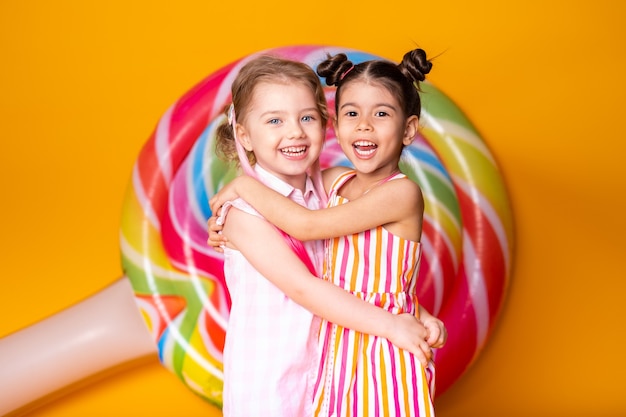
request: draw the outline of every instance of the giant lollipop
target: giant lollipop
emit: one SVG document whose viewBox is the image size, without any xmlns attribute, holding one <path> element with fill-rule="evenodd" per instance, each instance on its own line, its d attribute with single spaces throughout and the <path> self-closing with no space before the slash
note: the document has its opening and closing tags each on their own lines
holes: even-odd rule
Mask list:
<svg viewBox="0 0 626 417">
<path fill-rule="evenodd" d="M 91 367 L 71 376 L 75 381 L 107 367 L 154 352 L 146 332 L 136 331 L 142 317 L 156 345 L 161 361 L 193 391 L 211 403 L 221 406 L 222 370 L 221 356 L 229 308 L 229 299 L 222 272 L 222 255 L 206 246 L 206 221 L 211 214 L 207 199 L 237 173 L 215 157 L 213 152 L 214 130 L 223 120 L 223 110 L 230 101 L 230 84 L 240 69 L 254 54 L 223 67 L 200 82 L 166 111 L 138 157 L 124 203 L 120 237 L 125 278 L 100 294 L 63 313 L 65 321 L 84 312 L 93 301 L 130 304 L 133 295 L 141 314 L 127 310 L 118 332 L 132 331 L 136 341 L 124 345 L 127 352 L 114 358 L 97 357 Z M 417 140 L 407 148 L 400 168 L 423 188 L 426 205 L 422 241 L 424 250 L 418 286 L 420 302 L 445 322 L 449 332 L 448 344 L 437 352 L 437 396 L 451 386 L 479 355 L 498 316 L 506 291 L 512 263 L 513 221 L 504 183 L 494 159 L 474 127 L 457 107 L 432 84 L 424 83 L 422 122 L 423 128 Z M 354 63 L 380 58 L 364 52 L 342 48 L 315 46 L 294 46 L 262 51 L 316 66 L 327 54 L 346 53 Z M 72 381 L 63 380 L 55 385 L 43 384 L 36 392 L 25 382 L 14 386 L 14 394 L 0 394 L 0 404 L 17 392 L 26 393 L 0 411 L 10 411 Z M 322 167 L 348 163 L 330 129 L 322 159 Z M 28 344 L 35 344 L 46 322 L 7 337 L 13 350 Z M 65 338 L 65 351 L 85 348 L 78 342 L 68 344 Z M 334 89 L 327 88 L 327 97 L 333 109 Z M 104 325 L 108 330 L 107 336 L 115 340 L 115 327 Z M 8 343 L 0 343 L 0 359 L 7 352 Z M 90 311 L 94 321 L 103 313 L 96 309 Z M 23 368 L 13 368 L 14 373 L 26 372 Z"/>
<path fill-rule="evenodd" d="M 162 361 L 196 392 L 213 402 L 220 403 L 219 391 L 221 350 L 228 311 L 228 295 L 223 281 L 221 256 L 206 246 L 206 219 L 211 215 L 207 199 L 235 174 L 213 156 L 214 129 L 223 119 L 223 109 L 230 103 L 230 83 L 249 56 L 227 66 L 202 81 L 167 111 L 139 157 L 125 205 L 125 214 L 122 226 L 122 250 L 125 269 L 158 343 Z M 450 335 L 446 348 L 438 352 L 436 363 L 440 370 L 437 379 L 439 393 L 445 391 L 471 363 L 484 345 L 501 306 L 510 270 L 512 234 L 512 221 L 505 188 L 496 164 L 477 132 L 454 104 L 430 83 L 424 86 L 422 120 L 425 125 L 418 141 L 407 150 L 402 166 L 404 171 L 421 185 L 425 193 L 424 260 L 419 281 L 421 303 L 445 321 Z M 363 52 L 330 47 L 300 46 L 273 49 L 264 52 L 302 61 L 314 67 L 329 53 L 345 52 L 354 63 L 379 58 Z M 336 143 L 333 132 L 329 130 L 321 167 L 348 163 Z M 329 88 L 326 95 L 332 103 L 334 90 Z"/>
</svg>

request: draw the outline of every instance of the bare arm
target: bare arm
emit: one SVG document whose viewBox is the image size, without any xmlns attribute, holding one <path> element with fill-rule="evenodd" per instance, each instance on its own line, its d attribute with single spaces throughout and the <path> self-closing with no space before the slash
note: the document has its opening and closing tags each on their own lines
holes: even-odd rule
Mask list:
<svg viewBox="0 0 626 417">
<path fill-rule="evenodd" d="M 232 208 L 223 230 L 228 239 L 227 245 L 237 248 L 255 268 L 293 300 L 315 314 L 337 324 L 357 331 L 387 338 L 398 347 L 405 349 L 416 355 L 423 364 L 431 358 L 431 350 L 426 341 L 427 332 L 422 323 L 410 314 L 394 315 L 376 306 L 362 300 L 329 282 L 313 276 L 286 244 L 274 227 L 264 220 Z M 276 259 L 280 259 L 280 267 L 276 267 Z M 250 229 L 256 232 L 249 233 Z"/>
<path fill-rule="evenodd" d="M 408 179 L 390 181 L 371 190 L 362 196 L 348 204 L 321 210 L 310 210 L 301 206 L 248 176 L 242 176 L 233 180 L 211 199 L 210 204 L 214 213 L 225 201 L 241 197 L 255 208 L 270 222 L 300 240 L 315 240 L 347 235 L 360 232 L 381 225 L 390 225 L 397 229 L 391 231 L 407 239 L 418 241 L 421 235 L 421 224 L 423 209 L 423 199 L 419 186 Z"/>
</svg>

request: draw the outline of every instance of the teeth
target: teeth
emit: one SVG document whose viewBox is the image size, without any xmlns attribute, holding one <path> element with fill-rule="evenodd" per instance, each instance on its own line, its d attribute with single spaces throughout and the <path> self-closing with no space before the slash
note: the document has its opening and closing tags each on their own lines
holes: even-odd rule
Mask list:
<svg viewBox="0 0 626 417">
<path fill-rule="evenodd" d="M 354 143 L 353 146 L 364 147 L 376 147 L 376 144 L 372 142 L 362 140 Z"/>
<path fill-rule="evenodd" d="M 306 146 L 291 146 L 293 147 L 282 148 L 281 151 L 283 154 L 290 155 L 298 155 L 303 153 L 307 150 Z"/>
<path fill-rule="evenodd" d="M 361 141 L 354 142 L 353 147 L 358 154 L 361 155 L 365 156 L 370 155 L 376 151 L 377 146 L 375 143 L 367 141 L 361 140 Z"/>
<path fill-rule="evenodd" d="M 360 155 L 365 156 L 370 155 L 375 152 L 375 149 L 364 150 L 357 147 L 355 147 L 356 152 Z"/>
</svg>

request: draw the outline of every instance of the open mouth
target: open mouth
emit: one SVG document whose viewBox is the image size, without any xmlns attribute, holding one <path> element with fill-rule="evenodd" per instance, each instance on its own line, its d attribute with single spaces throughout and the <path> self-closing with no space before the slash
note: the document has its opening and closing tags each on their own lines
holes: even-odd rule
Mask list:
<svg viewBox="0 0 626 417">
<path fill-rule="evenodd" d="M 352 145 L 358 155 L 366 156 L 370 155 L 375 152 L 378 146 L 375 143 L 367 141 L 357 141 Z"/>
<path fill-rule="evenodd" d="M 281 153 L 287 156 L 291 157 L 295 157 L 300 156 L 305 154 L 307 150 L 307 146 L 293 146 L 289 147 L 280 149 Z"/>
</svg>

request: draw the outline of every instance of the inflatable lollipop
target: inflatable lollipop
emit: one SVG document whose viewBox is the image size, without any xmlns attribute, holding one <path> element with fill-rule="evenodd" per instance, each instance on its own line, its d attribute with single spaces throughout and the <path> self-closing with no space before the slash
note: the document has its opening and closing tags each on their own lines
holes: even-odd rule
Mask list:
<svg viewBox="0 0 626 417">
<path fill-rule="evenodd" d="M 194 391 L 213 403 L 220 404 L 221 358 L 229 301 L 222 273 L 222 257 L 206 245 L 206 221 L 211 214 L 207 199 L 236 174 L 214 156 L 214 130 L 223 120 L 223 110 L 230 102 L 230 84 L 240 69 L 254 54 L 226 66 L 198 84 L 167 111 L 139 156 L 125 204 L 121 236 L 124 268 L 131 281 L 145 318 L 157 342 L 162 362 Z M 511 264 L 512 220 L 505 187 L 494 159 L 476 131 L 456 106 L 431 84 L 425 84 L 423 96 L 423 129 L 417 141 L 407 149 L 401 169 L 423 187 L 426 203 L 423 241 L 425 250 L 419 283 L 419 297 L 424 306 L 442 318 L 449 329 L 448 343 L 436 356 L 438 393 L 444 392 L 467 368 L 482 349 L 498 314 L 505 292 Z M 354 63 L 380 58 L 363 52 L 332 47 L 298 46 L 261 51 L 304 62 L 315 68 L 328 54 L 345 52 Z M 338 146 L 333 132 L 329 130 L 321 167 L 349 163 Z M 333 109 L 334 89 L 328 88 L 329 108 Z"/>
<path fill-rule="evenodd" d="M 221 407 L 222 373 L 222 351 L 230 303 L 222 272 L 223 256 L 207 246 L 206 220 L 212 215 L 207 200 L 237 173 L 214 156 L 214 131 L 223 119 L 223 110 L 230 102 L 230 86 L 239 69 L 257 53 L 223 67 L 197 84 L 166 111 L 137 158 L 124 202 L 120 238 L 124 278 L 89 299 L 41 323 L 4 338 L 0 344 L 0 383 L 9 388 L 0 394 L 0 414 L 11 412 L 49 393 L 108 368 L 157 352 L 162 363 L 195 393 Z M 454 383 L 479 355 L 498 316 L 505 295 L 512 264 L 513 222 L 505 186 L 494 158 L 472 124 L 454 104 L 432 84 L 423 83 L 422 131 L 401 160 L 401 169 L 422 187 L 426 204 L 422 240 L 424 250 L 418 284 L 420 303 L 445 322 L 449 333 L 447 345 L 436 353 L 438 396 Z M 328 54 L 345 53 L 354 63 L 381 58 L 364 52 L 335 47 L 315 46 L 293 46 L 260 51 L 304 62 L 315 68 Z M 322 167 L 349 164 L 330 129 L 322 158 Z M 3 359 L 44 342 L 52 347 L 45 352 L 30 350 L 37 360 L 32 367 Z M 107 318 L 107 306 L 123 306 L 112 319 Z M 334 108 L 334 88 L 326 89 L 330 109 Z M 76 363 L 76 352 L 81 352 L 81 369 L 67 373 Z M 14 378 L 36 369 L 40 378 Z M 69 374 L 67 378 L 58 378 L 61 371 Z"/>
</svg>

